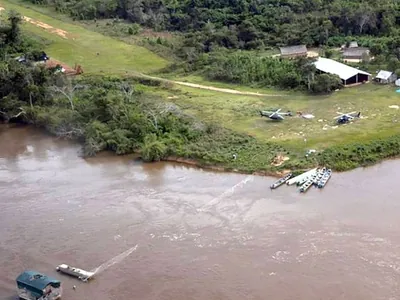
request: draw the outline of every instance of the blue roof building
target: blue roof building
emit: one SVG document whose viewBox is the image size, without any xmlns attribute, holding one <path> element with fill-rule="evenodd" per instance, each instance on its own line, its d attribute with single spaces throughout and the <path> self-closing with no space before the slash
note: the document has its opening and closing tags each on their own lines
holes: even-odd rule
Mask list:
<svg viewBox="0 0 400 300">
<path fill-rule="evenodd" d="M 18 276 L 16 280 L 17 284 L 18 295 L 21 299 L 30 300 L 50 299 L 53 300 L 60 299 L 62 291 L 61 286 L 61 282 L 58 280 L 47 276 L 42 274 L 35 271 L 25 271 Z"/>
</svg>

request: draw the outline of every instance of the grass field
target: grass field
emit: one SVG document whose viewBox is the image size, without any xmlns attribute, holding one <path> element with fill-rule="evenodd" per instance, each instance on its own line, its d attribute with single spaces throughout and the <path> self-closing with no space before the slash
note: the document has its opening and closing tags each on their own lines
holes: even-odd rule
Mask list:
<svg viewBox="0 0 400 300">
<path fill-rule="evenodd" d="M 80 26 L 59 20 L 30 9 L 21 6 L 11 2 L 1 0 L 0 6 L 8 10 L 12 9 L 17 11 L 22 15 L 30 18 L 35 21 L 45 22 L 44 26 L 49 25 L 54 29 L 45 29 L 37 25 L 28 22 L 24 22 L 23 28 L 27 31 L 51 41 L 51 43 L 45 50 L 51 58 L 53 57 L 70 65 L 81 64 L 85 72 L 96 73 L 109 73 L 118 74 L 136 72 L 143 72 L 148 73 L 153 72 L 165 67 L 167 65 L 167 61 L 146 49 L 135 45 L 127 44 L 123 42 L 86 29 Z M 55 33 L 56 28 L 66 32 L 65 38 Z"/>
<path fill-rule="evenodd" d="M 180 105 L 189 112 L 197 115 L 206 120 L 221 124 L 227 127 L 256 137 L 260 140 L 277 142 L 298 153 L 302 153 L 307 149 L 313 149 L 322 150 L 333 145 L 355 142 L 363 142 L 400 133 L 400 113 L 398 109 L 388 108 L 392 105 L 400 105 L 400 95 L 395 93 L 395 87 L 381 86 L 371 83 L 364 85 L 345 89 L 328 96 L 309 96 L 299 94 L 287 95 L 280 97 L 261 97 L 230 95 L 184 87 L 179 89 L 175 95 L 171 93 L 167 95 L 170 100 Z M 312 114 L 316 117 L 310 121 L 297 116 L 288 117 L 283 121 L 274 121 L 260 117 L 258 110 L 280 108 L 284 111 L 289 110 L 295 113 L 299 111 Z M 345 113 L 353 111 L 362 111 L 362 117 L 351 124 L 336 126 L 334 118 L 338 111 Z"/>
</svg>

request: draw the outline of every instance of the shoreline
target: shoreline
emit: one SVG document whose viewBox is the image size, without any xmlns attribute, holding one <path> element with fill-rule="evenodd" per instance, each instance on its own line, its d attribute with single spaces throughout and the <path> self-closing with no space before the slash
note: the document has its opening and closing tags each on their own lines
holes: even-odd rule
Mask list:
<svg viewBox="0 0 400 300">
<path fill-rule="evenodd" d="M 277 170 L 247 172 L 236 168 L 225 167 L 220 165 L 207 164 L 195 159 L 179 157 L 177 156 L 171 155 L 159 160 L 162 162 L 176 163 L 201 169 L 215 172 L 243 174 L 277 178 L 277 179 L 291 172 L 294 173 L 302 173 L 319 166 L 311 166 L 306 169 L 299 169 L 293 170 L 289 169 Z M 387 161 L 400 159 L 400 155 L 393 155 L 395 156 L 390 156 L 380 159 L 373 163 L 366 165 L 358 165 L 350 169 L 339 171 L 332 168 L 333 171 L 337 173 L 342 173 L 354 170 L 360 168 L 367 168 Z M 25 127 L 32 127 L 56 139 L 61 139 L 50 132 L 43 128 L 38 127 L 31 124 L 15 123 L 0 122 L 1 125 L 7 129 L 20 126 Z M 154 163 L 152 162 L 146 162 L 142 159 L 139 151 L 128 154 L 119 155 L 112 151 L 103 150 L 94 156 L 101 155 L 101 153 L 109 152 L 116 156 L 125 156 L 134 155 L 144 163 Z M 75 139 L 69 139 L 61 138 L 62 140 L 73 141 L 77 142 L 82 147 L 81 143 Z"/>
<path fill-rule="evenodd" d="M 251 173 L 238 170 L 240 169 L 233 169 L 221 166 L 213 165 L 202 164 L 202 163 L 194 159 L 182 158 L 174 156 L 168 156 L 160 161 L 177 163 L 190 166 L 193 166 L 201 169 L 214 171 L 217 172 L 229 173 L 244 174 L 260 176 L 278 178 L 287 174 L 294 171 L 290 170 L 276 171 L 277 172 L 271 171 L 256 171 Z"/>
</svg>

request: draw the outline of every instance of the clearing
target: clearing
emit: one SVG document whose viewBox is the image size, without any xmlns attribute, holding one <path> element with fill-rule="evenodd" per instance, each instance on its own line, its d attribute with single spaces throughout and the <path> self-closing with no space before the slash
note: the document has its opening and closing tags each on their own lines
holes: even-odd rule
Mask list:
<svg viewBox="0 0 400 300">
<path fill-rule="evenodd" d="M 299 94 L 287 95 L 281 95 L 281 97 L 259 97 L 239 95 L 231 95 L 187 87 L 180 87 L 179 90 L 168 93 L 164 91 L 158 91 L 168 97 L 168 101 L 178 104 L 188 112 L 199 116 L 203 119 L 220 124 L 239 132 L 245 133 L 265 141 L 274 141 L 299 154 L 305 154 L 306 150 L 311 149 L 322 150 L 333 145 L 357 142 L 362 143 L 366 141 L 381 137 L 386 137 L 400 132 L 400 113 L 398 109 L 389 108 L 400 104 L 400 95 L 395 92 L 395 88 L 391 86 L 385 86 L 369 83 L 360 86 L 344 89 L 331 95 L 321 96 L 312 96 Z M 260 117 L 259 110 L 282 108 L 282 112 L 289 110 L 294 113 L 294 117 L 287 117 L 282 121 L 274 121 Z M 361 111 L 361 118 L 348 125 L 336 126 L 334 118 L 338 116 L 337 112 L 347 113 L 353 111 Z M 308 120 L 295 114 L 300 111 L 304 114 L 313 114 L 315 118 Z"/>
<path fill-rule="evenodd" d="M 274 141 L 290 150 L 303 155 L 307 149 L 322 150 L 330 146 L 355 142 L 361 143 L 378 138 L 400 133 L 400 109 L 389 108 L 400 105 L 400 94 L 396 94 L 394 87 L 370 83 L 342 90 L 326 96 L 311 96 L 299 93 L 285 92 L 232 85 L 222 83 L 208 82 L 197 76 L 188 76 L 177 80 L 165 80 L 180 85 L 171 89 L 148 89 L 154 93 L 163 95 L 168 101 L 176 103 L 189 113 L 196 115 L 205 120 L 217 123 L 231 129 L 256 137 L 261 141 Z M 167 65 L 167 61 L 144 48 L 122 42 L 65 21 L 61 21 L 36 11 L 3 0 L 1 5 L 8 9 L 14 9 L 30 19 L 24 25 L 25 29 L 53 42 L 46 50 L 50 56 L 70 65 L 80 64 L 86 73 L 128 74 L 145 76 L 158 79 L 144 74 L 154 73 Z M 284 111 L 289 110 L 295 113 L 299 111 L 305 114 L 313 114 L 316 118 L 308 120 L 296 115 L 279 122 L 260 117 L 259 110 L 280 108 Z M 346 113 L 351 111 L 361 111 L 363 117 L 351 124 L 336 126 L 334 119 L 338 112 Z M 278 164 L 286 159 L 283 153 L 281 161 L 277 161 Z"/>
<path fill-rule="evenodd" d="M 13 9 L 23 15 L 25 21 L 23 25 L 23 29 L 52 42 L 45 50 L 50 57 L 54 57 L 59 60 L 71 66 L 78 64 L 82 65 L 85 72 L 96 73 L 125 74 L 128 73 L 143 72 L 147 73 L 156 71 L 167 66 L 168 62 L 162 58 L 143 47 L 128 44 L 86 29 L 80 26 L 58 20 L 35 11 L 21 6 L 8 1 L 1 1 L 2 12 Z"/>
</svg>

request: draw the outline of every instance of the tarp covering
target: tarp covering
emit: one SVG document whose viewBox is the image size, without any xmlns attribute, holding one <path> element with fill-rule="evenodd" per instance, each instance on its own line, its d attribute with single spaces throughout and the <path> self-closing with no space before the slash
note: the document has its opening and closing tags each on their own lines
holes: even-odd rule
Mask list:
<svg viewBox="0 0 400 300">
<path fill-rule="evenodd" d="M 35 271 L 25 271 L 18 276 L 16 280 L 18 288 L 24 288 L 30 291 L 34 296 L 39 297 L 43 295 L 43 290 L 46 286 L 51 285 L 52 287 L 59 288 L 61 283 L 55 279 L 42 274 Z"/>
</svg>

